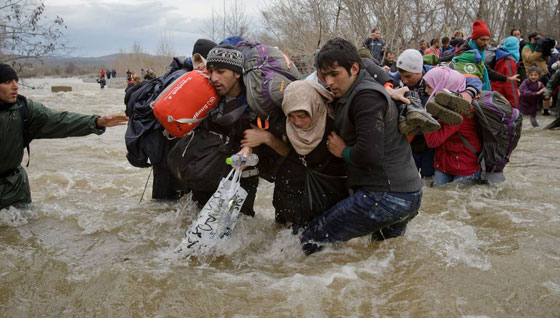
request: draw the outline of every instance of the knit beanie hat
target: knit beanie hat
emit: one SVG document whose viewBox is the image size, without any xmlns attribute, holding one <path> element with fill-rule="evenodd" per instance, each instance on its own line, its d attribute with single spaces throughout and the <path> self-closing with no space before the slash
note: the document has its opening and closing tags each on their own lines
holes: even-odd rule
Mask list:
<svg viewBox="0 0 560 318">
<path fill-rule="evenodd" d="M 207 56 L 209 52 L 212 48 L 216 47 L 218 45 L 216 43 L 210 40 L 206 39 L 198 39 L 195 43 L 193 47 L 192 55 L 194 56 L 196 53 L 200 54 L 203 58 L 207 58 Z"/>
<path fill-rule="evenodd" d="M 18 80 L 18 76 L 14 69 L 9 65 L 4 63 L 0 63 L 0 83 L 2 83 L 15 79 L 16 81 Z"/>
<path fill-rule="evenodd" d="M 223 44 L 214 48 L 208 53 L 206 65 L 207 68 L 226 68 L 243 75 L 243 64 L 244 58 L 240 50 L 237 49 L 237 48 L 227 44 Z"/>
<path fill-rule="evenodd" d="M 480 20 L 476 20 L 473 24 L 473 29 L 472 34 L 471 36 L 473 40 L 478 38 L 482 36 L 490 36 L 490 32 L 487 25 L 482 21 Z"/>
<path fill-rule="evenodd" d="M 398 56 L 396 67 L 408 72 L 415 73 L 422 73 L 423 63 L 423 59 L 421 54 L 418 50 L 414 49 L 407 49 Z"/>
</svg>

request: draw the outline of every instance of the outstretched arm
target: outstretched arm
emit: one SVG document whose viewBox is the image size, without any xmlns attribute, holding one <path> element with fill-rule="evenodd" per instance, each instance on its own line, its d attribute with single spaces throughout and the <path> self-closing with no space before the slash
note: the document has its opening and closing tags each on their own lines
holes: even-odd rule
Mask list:
<svg viewBox="0 0 560 318">
<path fill-rule="evenodd" d="M 96 124 L 99 127 L 113 127 L 119 125 L 124 125 L 128 122 L 129 118 L 126 115 L 122 114 L 113 114 L 109 115 L 106 115 L 97 119 Z"/>
</svg>

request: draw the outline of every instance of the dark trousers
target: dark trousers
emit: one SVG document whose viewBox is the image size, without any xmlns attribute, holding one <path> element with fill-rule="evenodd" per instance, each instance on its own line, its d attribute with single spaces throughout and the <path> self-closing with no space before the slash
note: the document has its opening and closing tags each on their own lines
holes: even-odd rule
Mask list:
<svg viewBox="0 0 560 318">
<path fill-rule="evenodd" d="M 378 192 L 367 190 L 359 190 L 355 194 L 340 202 L 311 222 L 301 235 L 301 244 L 314 243 L 330 243 L 340 241 L 346 241 L 356 237 L 372 234 L 376 240 L 399 236 L 404 234 L 408 222 L 417 214 L 421 204 L 422 190 L 410 193 Z"/>
<path fill-rule="evenodd" d="M 422 178 L 429 177 L 433 176 L 435 171 L 434 166 L 434 149 L 426 148 L 426 150 L 421 152 L 412 152 L 412 153 L 416 166 L 420 173 Z"/>
</svg>

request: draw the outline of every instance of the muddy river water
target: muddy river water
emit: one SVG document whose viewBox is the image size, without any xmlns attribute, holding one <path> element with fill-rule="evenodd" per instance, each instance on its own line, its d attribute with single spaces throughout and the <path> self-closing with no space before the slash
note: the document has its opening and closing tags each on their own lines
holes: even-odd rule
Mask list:
<svg viewBox="0 0 560 318">
<path fill-rule="evenodd" d="M 271 204 L 273 184 L 261 181 L 253 219 L 242 216 L 221 257 L 206 263 L 178 258 L 173 252 L 198 210 L 187 196 L 176 203 L 151 202 L 151 180 L 143 200 L 139 203 L 150 169 L 133 168 L 125 159 L 124 126 L 110 129 L 102 136 L 33 141 L 28 171 L 34 204 L 30 209 L 0 210 L 0 317 L 560 317 L 560 131 L 532 129 L 525 119 L 523 135 L 505 171 L 507 182 L 494 186 L 445 186 L 437 189 L 425 187 L 420 214 L 410 223 L 406 236 L 381 242 L 371 242 L 366 238 L 359 238 L 306 257 L 291 231 L 274 225 L 274 211 Z M 22 94 L 55 109 L 102 114 L 124 111 L 124 90 L 113 88 L 100 89 L 98 85 L 72 79 L 33 79 L 24 81 L 37 89 L 21 88 Z M 70 85 L 74 91 L 67 93 L 50 93 L 50 85 Z M 541 125 L 553 118 L 538 117 Z"/>
</svg>

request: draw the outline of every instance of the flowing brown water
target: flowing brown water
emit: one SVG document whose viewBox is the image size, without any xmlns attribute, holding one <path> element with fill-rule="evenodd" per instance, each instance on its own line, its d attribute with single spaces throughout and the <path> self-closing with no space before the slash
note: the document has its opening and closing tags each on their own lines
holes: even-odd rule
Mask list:
<svg viewBox="0 0 560 318">
<path fill-rule="evenodd" d="M 290 231 L 275 226 L 272 205 L 272 184 L 262 181 L 257 198 L 255 218 L 241 218 L 221 257 L 207 264 L 180 259 L 173 252 L 198 210 L 186 197 L 174 204 L 150 201 L 151 181 L 143 202 L 138 203 L 150 170 L 134 168 L 125 160 L 124 127 L 109 129 L 104 135 L 52 140 L 35 140 L 31 145 L 31 163 L 28 169 L 34 203 L 29 210 L 11 208 L 0 212 L 0 317 L 560 317 L 560 131 L 525 130 L 506 172 L 507 182 L 494 187 L 480 186 L 462 187 L 451 185 L 436 189 L 425 187 L 420 213 L 410 224 L 406 236 L 382 242 L 369 242 L 365 237 L 337 245 L 309 257 L 304 256 L 296 238 Z M 83 83 L 80 79 L 36 79 L 25 82 L 39 87 L 34 90 L 22 88 L 23 94 L 52 108 L 79 112 L 103 114 L 123 111 L 123 89 L 99 89 L 99 85 Z M 72 93 L 50 93 L 50 85 L 72 85 Z M 542 124 L 550 122 L 551 118 L 538 117 Z"/>
</svg>

